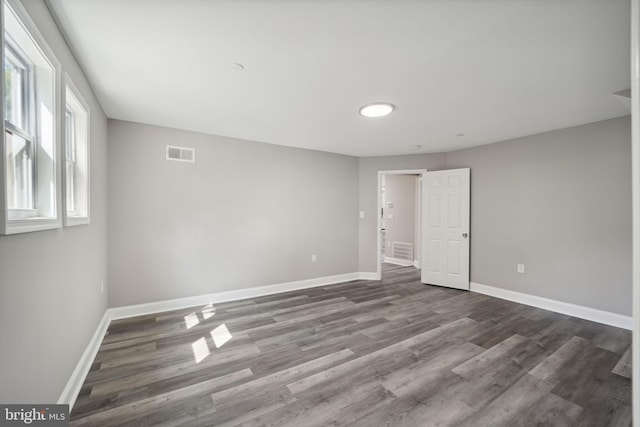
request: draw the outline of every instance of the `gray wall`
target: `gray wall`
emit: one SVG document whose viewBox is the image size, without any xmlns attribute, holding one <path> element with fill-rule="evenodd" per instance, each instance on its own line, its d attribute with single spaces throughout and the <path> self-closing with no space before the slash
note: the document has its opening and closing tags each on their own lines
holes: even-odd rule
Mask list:
<svg viewBox="0 0 640 427">
<path fill-rule="evenodd" d="M 386 231 L 386 235 L 387 245 L 385 249 L 385 255 L 388 257 L 393 257 L 392 246 L 394 242 L 398 242 L 411 243 L 415 248 L 416 212 L 416 189 L 418 180 L 417 175 L 385 175 L 385 202 L 392 202 L 392 207 L 385 206 L 382 224 Z M 389 220 L 389 214 L 393 214 L 393 218 Z"/>
<path fill-rule="evenodd" d="M 631 197 L 630 118 L 624 117 L 439 155 L 360 158 L 360 207 L 368 213 L 375 210 L 377 170 L 426 168 L 430 170 L 471 167 L 471 281 L 483 284 L 631 316 Z M 360 270 L 366 272 L 376 272 L 376 215 L 369 215 L 360 225 Z M 516 263 L 525 263 L 525 274 L 516 273 Z"/>
<path fill-rule="evenodd" d="M 0 237 L 0 365 L 0 403 L 55 403 L 58 398 L 105 311 L 107 303 L 107 292 L 101 293 L 100 282 L 107 279 L 106 160 L 106 119 L 91 89 L 57 29 L 44 3 L 36 0 L 25 2 L 25 7 L 62 64 L 90 106 L 91 114 L 91 225 Z"/>
<path fill-rule="evenodd" d="M 447 153 L 447 168 L 471 167 L 471 281 L 479 283 L 631 316 L 631 208 L 630 117 L 624 117 L 455 152 Z M 525 263 L 525 274 L 516 273 L 516 263 Z"/>
<path fill-rule="evenodd" d="M 265 144 L 120 121 L 109 120 L 109 244 L 110 306 L 118 306 L 232 290 L 358 271 L 358 160 L 352 157 Z M 165 161 L 165 145 L 174 145 L 196 148 L 196 164 Z M 311 263 L 311 254 L 317 254 L 318 263 Z"/>
</svg>

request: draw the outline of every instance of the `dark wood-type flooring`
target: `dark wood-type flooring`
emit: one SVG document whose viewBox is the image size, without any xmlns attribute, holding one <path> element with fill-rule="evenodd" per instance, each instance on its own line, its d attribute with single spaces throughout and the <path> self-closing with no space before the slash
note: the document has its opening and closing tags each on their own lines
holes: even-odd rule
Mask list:
<svg viewBox="0 0 640 427">
<path fill-rule="evenodd" d="M 385 265 L 382 282 L 358 281 L 257 298 L 133 318 L 112 322 L 71 414 L 72 426 L 148 425 L 153 426 L 319 426 L 338 425 L 361 426 L 629 426 L 631 422 L 630 393 L 631 332 L 474 293 L 423 285 L 419 281 L 419 272 L 413 268 Z"/>
</svg>

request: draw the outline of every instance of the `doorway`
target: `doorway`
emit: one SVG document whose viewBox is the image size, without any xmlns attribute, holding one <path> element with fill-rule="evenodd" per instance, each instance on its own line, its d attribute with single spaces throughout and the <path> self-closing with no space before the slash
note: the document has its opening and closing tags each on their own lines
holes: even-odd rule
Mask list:
<svg viewBox="0 0 640 427">
<path fill-rule="evenodd" d="M 422 168 L 415 170 L 387 170 L 378 172 L 378 190 L 377 229 L 378 233 L 377 244 L 377 275 L 379 280 L 383 278 L 383 273 L 403 269 L 420 269 L 422 237 L 422 182 L 427 170 Z"/>
</svg>

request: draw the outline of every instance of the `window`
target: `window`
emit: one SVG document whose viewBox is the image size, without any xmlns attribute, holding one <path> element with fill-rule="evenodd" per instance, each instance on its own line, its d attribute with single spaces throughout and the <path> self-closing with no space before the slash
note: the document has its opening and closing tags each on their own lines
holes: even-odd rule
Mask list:
<svg viewBox="0 0 640 427">
<path fill-rule="evenodd" d="M 60 68 L 52 53 L 19 2 L 15 0 L 5 0 L 3 4 L 4 12 L 3 56 L 4 74 L 3 86 L 4 140 L 0 148 L 3 159 L 3 166 L 0 178 L 5 197 L 0 197 L 0 232 L 7 234 L 60 227 L 57 211 L 56 172 L 56 77 Z"/>
<path fill-rule="evenodd" d="M 64 124 L 65 160 L 64 174 L 65 186 L 65 225 L 69 226 L 89 223 L 89 110 L 87 105 L 79 95 L 79 92 L 68 78 L 66 78 L 65 103 L 66 107 Z"/>
<path fill-rule="evenodd" d="M 18 48 L 10 38 L 6 35 L 4 68 L 5 78 L 5 117 L 7 176 L 7 201 L 9 209 L 20 212 L 25 216 L 31 214 L 35 215 L 34 206 L 34 177 L 35 151 L 33 147 L 34 140 L 29 111 L 32 103 L 30 96 L 34 85 L 30 78 L 32 74 L 31 65 L 23 54 L 18 52 Z"/>
</svg>

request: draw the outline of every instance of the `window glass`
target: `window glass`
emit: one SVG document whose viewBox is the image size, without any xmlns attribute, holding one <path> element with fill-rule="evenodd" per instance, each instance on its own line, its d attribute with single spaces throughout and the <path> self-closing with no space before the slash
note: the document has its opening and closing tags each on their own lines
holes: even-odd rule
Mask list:
<svg viewBox="0 0 640 427">
<path fill-rule="evenodd" d="M 6 44 L 4 65 L 5 79 L 5 119 L 19 129 L 26 131 L 28 130 L 28 95 L 30 91 L 28 77 L 28 63 L 25 59 L 21 58 L 15 53 L 15 49 L 10 47 L 9 40 Z"/>
<path fill-rule="evenodd" d="M 76 211 L 76 196 L 75 192 L 76 182 L 75 176 L 76 172 L 75 125 L 74 115 L 73 111 L 67 109 L 66 114 L 65 152 L 66 154 L 66 168 L 65 172 L 66 176 L 66 208 L 68 212 L 72 213 Z"/>
<path fill-rule="evenodd" d="M 33 153 L 31 146 L 31 142 L 19 136 L 7 132 L 5 139 L 6 143 L 7 185 L 7 200 L 9 209 L 21 209 L 19 210 L 33 209 L 34 196 L 33 192 L 34 188 L 33 178 L 34 174 Z"/>
</svg>

